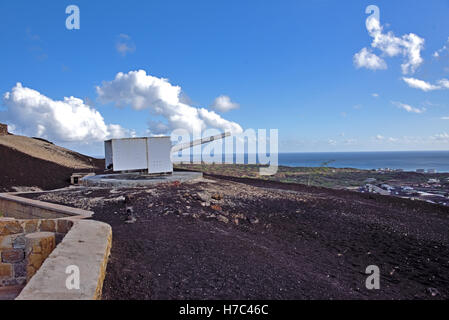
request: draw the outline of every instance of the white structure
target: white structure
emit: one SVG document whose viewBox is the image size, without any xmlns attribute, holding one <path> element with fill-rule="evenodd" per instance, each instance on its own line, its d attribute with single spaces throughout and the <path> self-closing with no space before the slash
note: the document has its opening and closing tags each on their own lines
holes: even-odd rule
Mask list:
<svg viewBox="0 0 449 320">
<path fill-rule="evenodd" d="M 171 161 L 171 153 L 175 152 L 201 144 L 224 138 L 230 135 L 230 133 L 225 133 L 219 135 L 197 140 L 184 144 L 173 146 L 169 136 L 157 137 L 132 138 L 118 139 L 113 139 L 105 141 L 105 163 L 106 169 L 111 169 L 114 171 L 148 170 L 148 174 L 173 173 L 173 165 Z"/>
<path fill-rule="evenodd" d="M 148 174 L 159 173 L 171 173 L 173 170 L 173 166 L 170 158 L 172 145 L 171 142 L 170 137 L 148 137 L 146 138 L 113 139 L 111 140 L 105 141 L 105 156 L 106 168 L 116 171 L 148 170 Z"/>
</svg>

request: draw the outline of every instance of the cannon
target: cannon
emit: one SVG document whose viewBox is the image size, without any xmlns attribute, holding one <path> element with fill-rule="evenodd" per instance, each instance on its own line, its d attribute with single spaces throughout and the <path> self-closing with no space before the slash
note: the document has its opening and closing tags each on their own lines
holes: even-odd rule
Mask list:
<svg viewBox="0 0 449 320">
<path fill-rule="evenodd" d="M 188 148 L 218 140 L 223 139 L 231 135 L 230 131 L 221 134 L 204 138 L 181 144 L 173 145 L 169 136 L 133 138 L 111 139 L 104 142 L 105 150 L 105 163 L 106 169 L 115 172 L 147 170 L 148 174 L 171 174 L 173 171 L 173 165 L 171 159 L 171 154 Z"/>
</svg>

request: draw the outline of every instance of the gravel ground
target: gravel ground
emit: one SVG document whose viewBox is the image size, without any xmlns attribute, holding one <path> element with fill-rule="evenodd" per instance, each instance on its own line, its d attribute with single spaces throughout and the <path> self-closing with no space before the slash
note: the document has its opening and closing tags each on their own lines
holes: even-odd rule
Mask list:
<svg viewBox="0 0 449 320">
<path fill-rule="evenodd" d="M 113 246 L 103 290 L 103 299 L 449 299 L 449 208 L 410 200 L 299 185 L 249 179 L 206 176 L 206 178 L 194 183 L 160 185 L 143 189 L 91 189 L 85 188 L 25 196 L 92 210 L 96 213 L 93 218 L 110 224 L 113 229 Z M 381 271 L 380 290 L 369 290 L 365 288 L 366 268 L 370 265 L 377 265 Z"/>
</svg>

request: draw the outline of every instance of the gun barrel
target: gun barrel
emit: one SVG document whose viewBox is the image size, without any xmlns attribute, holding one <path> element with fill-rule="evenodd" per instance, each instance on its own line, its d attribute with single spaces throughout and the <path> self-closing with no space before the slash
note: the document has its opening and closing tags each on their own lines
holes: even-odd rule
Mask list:
<svg viewBox="0 0 449 320">
<path fill-rule="evenodd" d="M 199 139 L 186 143 L 179 144 L 172 147 L 171 152 L 176 152 L 199 145 L 203 144 L 217 140 L 223 139 L 231 135 L 231 133 L 230 132 L 226 132 L 221 134 L 205 138 Z"/>
</svg>

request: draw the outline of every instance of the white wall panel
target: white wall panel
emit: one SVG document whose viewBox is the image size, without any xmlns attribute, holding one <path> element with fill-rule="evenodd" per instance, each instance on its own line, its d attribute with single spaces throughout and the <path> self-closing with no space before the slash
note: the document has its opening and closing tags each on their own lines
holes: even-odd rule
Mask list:
<svg viewBox="0 0 449 320">
<path fill-rule="evenodd" d="M 116 139 L 112 140 L 113 160 L 114 171 L 138 170 L 147 168 L 147 147 L 146 138 L 131 138 L 129 139 Z"/>
<path fill-rule="evenodd" d="M 172 145 L 170 137 L 147 137 L 148 161 L 148 173 L 158 173 L 173 172 L 173 166 L 171 160 L 171 151 Z"/>
</svg>

